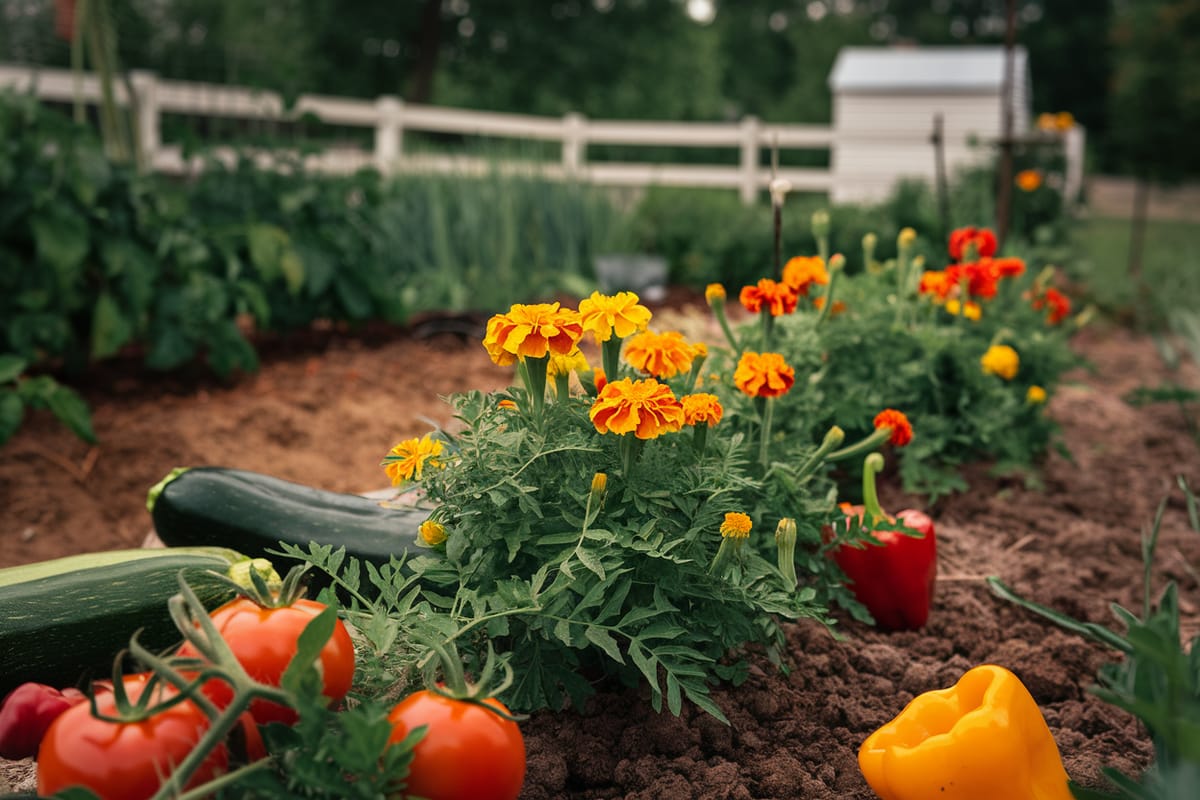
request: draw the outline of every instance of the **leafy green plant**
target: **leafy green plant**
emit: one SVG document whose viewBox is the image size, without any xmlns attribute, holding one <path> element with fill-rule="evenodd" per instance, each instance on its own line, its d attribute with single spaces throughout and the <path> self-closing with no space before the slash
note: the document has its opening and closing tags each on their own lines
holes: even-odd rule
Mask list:
<svg viewBox="0 0 1200 800">
<path fill-rule="evenodd" d="M 1118 791 L 1111 793 L 1070 786 L 1078 800 L 1183 800 L 1194 797 L 1200 775 L 1200 637 L 1194 637 L 1185 646 L 1181 640 L 1179 598 L 1177 584 L 1170 580 L 1155 601 L 1153 597 L 1153 563 L 1167 498 L 1160 502 L 1150 530 L 1142 535 L 1143 599 L 1140 616 L 1114 603 L 1112 610 L 1124 632 L 1093 623 L 1081 622 L 1035 602 L 1023 598 L 994 576 L 987 581 L 997 595 L 1037 614 L 1058 626 L 1120 653 L 1124 660 L 1103 666 L 1092 692 L 1103 700 L 1136 716 L 1149 732 L 1154 744 L 1155 764 L 1140 778 L 1131 777 L 1111 768 L 1103 772 Z M 1183 492 L 1191 529 L 1200 534 L 1200 517 L 1195 494 L 1181 475 L 1176 481 Z"/>
<path fill-rule="evenodd" d="M 92 443 L 96 441 L 89 410 L 86 403 L 78 393 L 47 375 L 31 377 L 24 374 L 28 364 L 23 358 L 11 355 L 0 355 L 0 445 L 6 442 L 21 426 L 27 409 L 47 409 L 82 440 Z"/>
</svg>

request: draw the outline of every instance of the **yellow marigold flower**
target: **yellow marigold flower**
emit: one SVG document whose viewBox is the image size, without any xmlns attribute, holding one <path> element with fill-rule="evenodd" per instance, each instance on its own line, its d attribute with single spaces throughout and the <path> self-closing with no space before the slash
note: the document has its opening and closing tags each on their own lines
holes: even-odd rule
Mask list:
<svg viewBox="0 0 1200 800">
<path fill-rule="evenodd" d="M 692 344 L 695 358 L 705 359 L 708 355 L 708 350 L 707 345 L 703 342 L 697 342 Z"/>
<path fill-rule="evenodd" d="M 788 260 L 783 269 L 782 279 L 784 283 L 793 289 L 798 295 L 807 296 L 812 285 L 827 285 L 829 281 L 829 276 L 822 258 L 818 256 L 805 257 L 797 256 Z"/>
<path fill-rule="evenodd" d="M 607 485 L 607 474 L 603 472 L 596 472 L 593 477 L 590 491 L 594 495 L 601 495 L 606 491 Z"/>
<path fill-rule="evenodd" d="M 748 515 L 740 512 L 727 512 L 724 517 L 724 520 L 720 527 L 720 532 L 723 538 L 747 539 L 752 527 L 752 520 Z"/>
<path fill-rule="evenodd" d="M 997 375 L 1005 380 L 1010 380 L 1017 374 L 1019 366 L 1019 355 L 1012 347 L 1005 345 L 992 345 L 981 358 L 980 362 L 982 368 L 985 373 Z"/>
<path fill-rule="evenodd" d="M 668 387 L 651 378 L 636 381 L 627 378 L 607 383 L 591 407 L 589 417 L 599 433 L 614 433 L 622 435 L 632 432 L 638 439 L 652 439 L 664 433 L 680 431 L 683 423 L 683 406 Z"/>
<path fill-rule="evenodd" d="M 724 286 L 719 283 L 711 283 L 706 286 L 705 293 L 706 302 L 711 306 L 716 300 L 724 301 L 726 298 L 726 291 Z"/>
<path fill-rule="evenodd" d="M 1015 177 L 1015 181 L 1018 188 L 1025 192 L 1032 192 L 1037 190 L 1042 185 L 1043 179 L 1041 171 L 1036 169 L 1028 169 L 1018 172 Z"/>
<path fill-rule="evenodd" d="M 678 332 L 657 333 L 652 331 L 646 331 L 630 339 L 623 355 L 629 364 L 643 373 L 662 379 L 668 379 L 678 374 L 688 372 L 697 354 L 695 346 L 691 344 Z"/>
<path fill-rule="evenodd" d="M 795 382 L 794 369 L 784 361 L 782 355 L 775 353 L 759 353 L 748 351 L 742 355 L 734 374 L 734 382 L 738 389 L 752 397 L 775 397 L 785 394 Z"/>
<path fill-rule="evenodd" d="M 435 546 L 445 541 L 447 537 L 447 535 L 444 525 L 432 519 L 426 519 L 419 527 L 418 531 L 420 537 L 424 543 L 430 546 Z"/>
<path fill-rule="evenodd" d="M 552 379 L 560 375 L 569 375 L 573 372 L 587 372 L 591 369 L 586 357 L 578 347 L 571 352 L 563 355 L 555 354 L 550 356 L 547 366 L 547 377 Z"/>
<path fill-rule="evenodd" d="M 439 468 L 443 466 L 437 457 L 442 453 L 443 443 L 428 434 L 422 437 L 404 440 L 393 447 L 381 463 L 394 486 L 398 486 L 409 480 L 421 480 L 424 466 Z"/>
<path fill-rule="evenodd" d="M 696 426 L 700 424 L 707 424 L 711 427 L 719 423 L 723 415 L 723 408 L 717 395 L 705 393 L 696 393 L 681 397 L 683 409 L 683 424 L 690 426 Z"/>
<path fill-rule="evenodd" d="M 910 247 L 915 243 L 917 236 L 916 231 L 910 227 L 905 227 L 898 233 L 898 245 L 901 247 Z"/>
<path fill-rule="evenodd" d="M 583 299 L 579 305 L 579 312 L 584 331 L 591 331 L 599 342 L 608 341 L 614 334 L 622 339 L 647 328 L 652 315 L 649 309 L 639 304 L 639 297 L 633 292 L 623 291 L 611 296 L 595 292 L 588 298 Z"/>
<path fill-rule="evenodd" d="M 982 317 L 982 309 L 980 305 L 973 301 L 967 301 L 965 306 L 957 299 L 952 298 L 946 301 L 945 306 L 945 310 L 949 313 L 956 316 L 962 313 L 968 320 L 977 321 Z"/>
<path fill-rule="evenodd" d="M 1031 385 L 1028 389 L 1026 395 L 1026 402 L 1030 404 L 1038 405 L 1046 402 L 1047 398 L 1047 392 L 1043 387 L 1036 385 Z"/>
<path fill-rule="evenodd" d="M 573 350 L 582 336 L 583 329 L 579 313 L 570 309 L 563 309 L 558 302 L 538 304 L 514 304 L 508 313 L 495 315 L 489 320 L 484 345 L 493 361 L 501 366 L 513 363 L 516 358 L 541 358 L 549 353 L 566 354 Z"/>
</svg>

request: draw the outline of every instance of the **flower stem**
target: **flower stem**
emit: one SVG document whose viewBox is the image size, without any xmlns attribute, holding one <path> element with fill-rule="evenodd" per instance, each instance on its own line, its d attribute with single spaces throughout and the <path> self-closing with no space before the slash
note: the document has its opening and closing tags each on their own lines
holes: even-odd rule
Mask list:
<svg viewBox="0 0 1200 800">
<path fill-rule="evenodd" d="M 531 399 L 534 416 L 540 418 L 544 407 L 547 376 L 547 371 L 549 355 L 538 358 L 526 358 L 521 362 L 524 366 L 523 376 Z"/>
<path fill-rule="evenodd" d="M 882 426 L 866 437 L 859 441 L 839 450 L 829 453 L 825 458 L 829 461 L 835 461 L 860 455 L 875 449 L 888 440 L 892 433 L 892 428 L 888 426 Z"/>
<path fill-rule="evenodd" d="M 873 521 L 887 518 L 881 506 L 878 499 L 876 485 L 876 475 L 884 468 L 884 460 L 882 455 L 878 453 L 872 453 L 864 459 L 862 483 L 863 490 L 864 510 L 868 518 Z"/>
<path fill-rule="evenodd" d="M 827 458 L 834 449 L 844 441 L 845 434 L 842 428 L 835 425 L 829 429 L 819 447 L 799 469 L 795 477 L 796 482 L 802 480 L 814 471 Z"/>
<path fill-rule="evenodd" d="M 762 411 L 762 436 L 760 446 L 760 461 L 764 469 L 769 468 L 769 448 L 774 406 L 771 398 L 767 398 Z"/>
<path fill-rule="evenodd" d="M 610 383 L 619 380 L 619 360 L 622 340 L 614 335 L 601 343 L 602 365 L 606 380 Z"/>
<path fill-rule="evenodd" d="M 703 457 L 705 450 L 709 425 L 707 422 L 698 424 L 693 427 L 693 448 L 698 457 Z"/>
</svg>

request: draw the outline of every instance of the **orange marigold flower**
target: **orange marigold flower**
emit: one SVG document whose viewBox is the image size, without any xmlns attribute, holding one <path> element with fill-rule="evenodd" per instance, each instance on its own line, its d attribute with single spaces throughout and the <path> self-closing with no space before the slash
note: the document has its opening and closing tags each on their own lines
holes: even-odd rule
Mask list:
<svg viewBox="0 0 1200 800">
<path fill-rule="evenodd" d="M 795 380 L 794 369 L 784 361 L 783 356 L 777 353 L 759 353 L 748 351 L 742 355 L 734 374 L 734 382 L 738 389 L 752 397 L 776 397 L 785 394 L 792 386 Z"/>
<path fill-rule="evenodd" d="M 697 354 L 695 346 L 691 344 L 678 332 L 659 333 L 651 331 L 645 331 L 629 340 L 623 355 L 629 364 L 643 373 L 662 379 L 668 379 L 680 373 L 685 373 L 690 369 Z"/>
<path fill-rule="evenodd" d="M 807 296 L 811 285 L 827 285 L 829 281 L 829 276 L 823 259 L 818 256 L 797 256 L 788 260 L 784 266 L 782 276 L 783 282 L 794 290 L 798 295 Z"/>
<path fill-rule="evenodd" d="M 599 342 L 608 341 L 614 334 L 619 338 L 623 339 L 638 331 L 645 330 L 652 316 L 649 309 L 639 304 L 639 298 L 634 292 L 623 291 L 611 296 L 595 292 L 589 297 L 582 300 L 579 305 L 579 313 L 584 331 L 591 331 Z"/>
<path fill-rule="evenodd" d="M 497 404 L 497 408 L 501 409 L 510 410 L 514 410 L 518 408 L 517 404 L 513 400 L 509 399 L 501 399 Z"/>
<path fill-rule="evenodd" d="M 593 378 L 597 393 L 603 390 L 607 383 L 607 378 L 602 368 L 597 368 L 593 370 Z"/>
<path fill-rule="evenodd" d="M 784 283 L 780 283 L 768 278 L 762 278 L 756 285 L 744 287 L 741 291 L 739 298 L 743 306 L 752 313 L 759 313 L 765 305 L 772 316 L 779 316 L 794 312 L 797 304 L 798 294 L 793 288 Z"/>
<path fill-rule="evenodd" d="M 846 304 L 843 301 L 835 300 L 830 311 L 830 316 L 835 316 L 844 312 L 847 308 Z M 825 300 L 824 296 L 813 298 L 813 305 L 817 310 L 821 310 L 824 308 Z"/>
<path fill-rule="evenodd" d="M 719 530 L 723 538 L 745 539 L 748 538 L 752 527 L 752 520 L 747 514 L 739 512 L 727 512 L 721 525 Z"/>
<path fill-rule="evenodd" d="M 706 302 L 711 306 L 716 301 L 724 301 L 726 298 L 726 289 L 721 283 L 711 283 L 706 286 L 705 293 Z"/>
<path fill-rule="evenodd" d="M 695 393 L 681 398 L 683 409 L 683 425 L 696 426 L 700 424 L 707 424 L 711 427 L 719 423 L 723 415 L 723 407 L 719 399 L 716 395 L 705 393 Z"/>
<path fill-rule="evenodd" d="M 1025 192 L 1032 192 L 1037 190 L 1043 184 L 1043 176 L 1040 170 L 1034 169 L 1027 169 L 1018 172 L 1015 178 L 1015 182 L 1019 189 Z"/>
<path fill-rule="evenodd" d="M 595 427 L 601 433 L 614 433 L 622 435 L 632 432 L 638 439 L 652 439 L 664 433 L 680 431 L 684 414 L 682 405 L 668 387 L 651 378 L 636 381 L 626 378 L 608 383 L 600 393 L 590 409 L 589 416 Z"/>
<path fill-rule="evenodd" d="M 395 487 L 411 480 L 421 480 L 424 466 L 439 468 L 443 466 L 437 457 L 442 453 L 443 443 L 428 434 L 422 437 L 404 440 L 393 447 L 381 463 Z"/>
<path fill-rule="evenodd" d="M 876 429 L 891 428 L 891 434 L 888 441 L 896 447 L 901 447 L 909 443 L 912 439 L 913 433 L 911 424 L 903 412 L 893 409 L 885 409 L 874 418 L 873 424 Z"/>
<path fill-rule="evenodd" d="M 508 313 L 495 315 L 489 320 L 484 345 L 493 361 L 499 365 L 511 364 L 517 358 L 541 358 L 549 353 L 568 354 L 575 348 L 583 333 L 583 328 L 578 311 L 562 308 L 558 302 L 546 304 L 513 305 Z"/>
<path fill-rule="evenodd" d="M 949 239 L 949 254 L 953 260 L 960 261 L 965 257 L 969 245 L 974 245 L 976 258 L 992 257 L 995 253 L 997 248 L 997 241 L 995 235 L 990 229 L 971 227 L 958 228 L 951 232 Z"/>
<path fill-rule="evenodd" d="M 957 279 L 956 274 L 946 270 L 939 271 L 927 271 L 922 274 L 919 286 L 919 293 L 933 296 L 939 300 L 944 300 L 953 292 L 957 285 Z"/>
</svg>

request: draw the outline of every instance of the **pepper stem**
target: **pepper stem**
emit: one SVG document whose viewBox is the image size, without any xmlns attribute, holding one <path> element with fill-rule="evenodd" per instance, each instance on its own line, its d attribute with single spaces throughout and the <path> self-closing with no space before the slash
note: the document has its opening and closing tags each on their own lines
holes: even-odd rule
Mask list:
<svg viewBox="0 0 1200 800">
<path fill-rule="evenodd" d="M 876 475 L 884 468 L 884 457 L 875 451 L 864 459 L 862 484 L 864 510 L 868 519 L 873 522 L 887 517 L 878 500 L 876 485 Z"/>
</svg>

